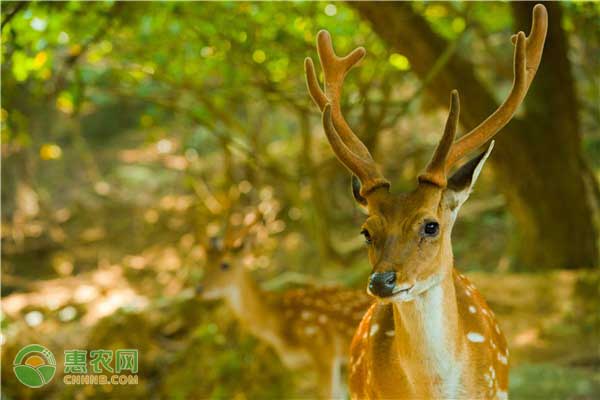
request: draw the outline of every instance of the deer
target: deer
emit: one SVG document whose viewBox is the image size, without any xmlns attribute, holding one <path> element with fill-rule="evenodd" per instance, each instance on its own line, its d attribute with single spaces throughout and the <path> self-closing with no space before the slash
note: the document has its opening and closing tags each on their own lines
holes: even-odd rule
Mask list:
<svg viewBox="0 0 600 400">
<path fill-rule="evenodd" d="M 197 291 L 203 300 L 224 300 L 243 329 L 272 348 L 286 367 L 292 370 L 311 368 L 317 373 L 317 397 L 325 399 L 343 399 L 345 391 L 341 369 L 347 366 L 351 340 L 357 326 L 373 301 L 364 291 L 331 286 L 318 287 L 312 286 L 278 292 L 269 292 L 259 287 L 250 270 L 241 260 L 249 250 L 245 240 L 256 220 L 234 231 L 227 228 L 223 238 L 213 237 L 207 247 L 206 263 L 203 276 Z"/>
<path fill-rule="evenodd" d="M 540 63 L 547 30 L 547 10 L 539 4 L 533 8 L 532 26 L 528 37 L 522 31 L 511 37 L 514 46 L 513 85 L 504 102 L 485 121 L 455 141 L 459 115 L 459 96 L 457 90 L 451 91 L 449 112 L 442 136 L 425 170 L 418 176 L 416 189 L 407 193 L 395 194 L 390 191 L 390 182 L 383 176 L 369 151 L 345 120 L 340 107 L 344 77 L 367 53 L 361 46 L 343 57 L 336 56 L 329 32 L 322 30 L 317 34 L 317 50 L 324 79 L 324 90 L 319 84 L 312 59 L 305 58 L 305 71 L 308 93 L 321 112 L 324 132 L 336 157 L 352 174 L 352 191 L 355 201 L 367 211 L 367 218 L 361 228 L 368 248 L 368 259 L 372 268 L 366 292 L 377 300 L 369 309 L 358 326 L 351 344 L 349 369 L 349 386 L 351 397 L 357 399 L 493 399 L 507 399 L 509 356 L 507 342 L 491 309 L 472 283 L 454 267 L 451 232 L 461 206 L 467 200 L 494 145 L 493 137 L 509 122 L 524 99 Z M 451 173 L 454 166 L 466 156 L 488 142 L 487 149 Z"/>
</svg>

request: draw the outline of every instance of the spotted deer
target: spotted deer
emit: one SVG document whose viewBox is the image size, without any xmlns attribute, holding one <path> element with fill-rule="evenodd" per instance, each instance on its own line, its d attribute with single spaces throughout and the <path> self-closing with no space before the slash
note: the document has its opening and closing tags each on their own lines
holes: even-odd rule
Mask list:
<svg viewBox="0 0 600 400">
<path fill-rule="evenodd" d="M 448 178 L 449 171 L 464 157 L 488 141 L 509 122 L 524 98 L 539 66 L 547 29 L 547 11 L 542 5 L 536 5 L 533 11 L 533 22 L 529 37 L 522 32 L 512 36 L 514 51 L 514 79 L 512 88 L 503 104 L 481 124 L 458 140 L 454 141 L 459 118 L 459 98 L 457 90 L 451 93 L 450 109 L 443 135 L 426 169 L 418 178 L 418 185 L 411 193 L 391 194 L 389 182 L 379 171 L 369 151 L 351 129 L 342 114 L 340 104 L 343 82 L 347 72 L 363 58 L 365 50 L 359 47 L 343 58 L 335 54 L 329 33 L 321 30 L 317 37 L 317 49 L 324 77 L 324 91 L 319 85 L 312 60 L 305 59 L 305 70 L 309 93 L 321 111 L 324 131 L 336 156 L 352 174 L 352 189 L 355 200 L 368 211 L 368 217 L 362 227 L 372 268 L 367 291 L 378 300 L 364 316 L 352 341 L 349 378 L 350 391 L 353 398 L 409 399 L 507 398 L 509 355 L 506 341 L 492 312 L 481 295 L 469 280 L 454 268 L 451 233 L 458 211 L 469 195 L 493 146 L 493 140 L 484 152 L 462 166 Z"/>
<path fill-rule="evenodd" d="M 269 292 L 261 289 L 242 260 L 245 252 L 252 250 L 243 245 L 243 240 L 250 228 L 250 224 L 233 233 L 229 231 L 222 240 L 212 239 L 207 251 L 207 260 L 202 281 L 198 289 L 200 296 L 206 300 L 223 299 L 245 330 L 273 348 L 285 366 L 291 369 L 312 368 L 317 374 L 318 397 L 325 399 L 343 399 L 345 390 L 342 378 L 342 367 L 347 365 L 351 340 L 357 326 L 373 301 L 364 291 L 345 289 L 337 287 L 311 287 L 280 292 Z"/>
</svg>

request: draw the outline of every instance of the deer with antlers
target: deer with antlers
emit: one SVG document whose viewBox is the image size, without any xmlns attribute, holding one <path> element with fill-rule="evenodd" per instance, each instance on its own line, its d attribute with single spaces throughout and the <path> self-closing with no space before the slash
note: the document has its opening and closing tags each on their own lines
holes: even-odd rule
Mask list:
<svg viewBox="0 0 600 400">
<path fill-rule="evenodd" d="M 245 252 L 250 250 L 244 243 L 254 225 L 259 221 L 255 219 L 237 229 L 227 229 L 222 240 L 213 237 L 207 249 L 207 260 L 202 281 L 198 291 L 204 300 L 223 299 L 244 329 L 273 348 L 284 364 L 290 369 L 313 368 L 317 375 L 318 397 L 325 399 L 345 397 L 342 376 L 342 367 L 347 365 L 348 355 L 351 340 L 357 326 L 373 301 L 364 291 L 330 287 L 310 287 L 279 292 L 268 292 L 259 287 L 248 268 L 242 262 Z"/>
<path fill-rule="evenodd" d="M 459 117 L 459 98 L 456 90 L 451 93 L 450 109 L 444 132 L 430 162 L 418 179 L 418 186 L 412 192 L 398 195 L 390 193 L 390 184 L 379 171 L 370 153 L 345 121 L 340 108 L 342 86 L 346 73 L 364 57 L 366 51 L 359 47 L 344 57 L 336 57 L 328 31 L 318 32 L 317 49 L 324 76 L 324 91 L 319 85 L 311 58 L 304 60 L 309 93 L 321 111 L 324 130 L 335 155 L 352 174 L 352 190 L 356 201 L 367 209 L 368 216 L 361 230 L 368 245 L 369 260 L 373 268 L 366 291 L 378 300 L 364 316 L 352 341 L 349 381 L 352 398 L 424 399 L 431 398 L 507 398 L 509 364 L 507 343 L 490 308 L 469 280 L 454 268 L 451 240 L 451 232 L 459 210 L 469 195 L 493 146 L 493 140 L 485 151 L 463 165 L 449 177 L 452 168 L 464 157 L 487 142 L 509 122 L 524 98 L 539 66 L 547 29 L 547 11 L 542 5 L 536 5 L 533 11 L 533 24 L 528 37 L 522 31 L 513 36 L 514 52 L 514 80 L 512 88 L 503 104 L 484 121 L 470 132 L 455 140 Z"/>
</svg>

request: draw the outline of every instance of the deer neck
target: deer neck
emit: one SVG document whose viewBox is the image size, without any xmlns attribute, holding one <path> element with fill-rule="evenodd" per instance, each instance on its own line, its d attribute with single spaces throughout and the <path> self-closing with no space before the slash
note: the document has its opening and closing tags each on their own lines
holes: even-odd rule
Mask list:
<svg viewBox="0 0 600 400">
<path fill-rule="evenodd" d="M 267 301 L 267 294 L 258 285 L 248 271 L 243 271 L 237 279 L 236 284 L 231 286 L 226 297 L 226 301 L 243 327 L 248 330 L 254 335 L 276 347 L 277 348 L 281 346 L 281 341 L 278 334 L 280 327 L 276 318 L 277 312 L 272 304 Z"/>
<path fill-rule="evenodd" d="M 401 362 L 408 379 L 414 386 L 427 385 L 436 382 L 444 382 L 442 387 L 432 385 L 438 393 L 430 394 L 445 397 L 455 397 L 458 393 L 460 382 L 462 359 L 462 342 L 457 339 L 463 336 L 457 333 L 460 327 L 453 275 L 453 267 L 442 280 L 409 302 L 395 303 L 393 307 L 395 339 L 395 346 L 400 355 Z"/>
</svg>

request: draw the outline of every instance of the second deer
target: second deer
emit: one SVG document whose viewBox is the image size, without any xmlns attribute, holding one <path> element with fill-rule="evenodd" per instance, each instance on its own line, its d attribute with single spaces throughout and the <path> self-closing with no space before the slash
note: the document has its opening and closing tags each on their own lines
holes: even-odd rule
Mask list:
<svg viewBox="0 0 600 400">
<path fill-rule="evenodd" d="M 244 329 L 272 347 L 286 367 L 291 369 L 312 368 L 316 373 L 318 380 L 317 384 L 319 397 L 325 399 L 340 399 L 344 397 L 344 387 L 342 379 L 342 367 L 347 364 L 351 340 L 357 326 L 373 301 L 362 291 L 331 287 L 296 289 L 280 292 L 269 292 L 260 288 L 248 268 L 243 265 L 242 259 L 245 250 L 243 243 L 252 225 L 247 225 L 235 232 L 228 231 L 223 240 L 213 239 L 208 247 L 206 264 L 199 292 L 203 299 L 223 299 L 231 310 Z"/>
<path fill-rule="evenodd" d="M 515 46 L 513 87 L 504 103 L 487 119 L 472 131 L 454 141 L 459 117 L 459 99 L 457 91 L 452 91 L 450 110 L 444 133 L 425 172 L 418 177 L 418 186 L 413 192 L 402 194 L 389 193 L 390 183 L 380 174 L 369 151 L 353 132 L 342 115 L 340 104 L 341 91 L 345 74 L 365 55 L 365 49 L 359 48 L 342 58 L 335 55 L 329 33 L 322 31 L 318 33 L 317 46 L 325 81 L 325 91 L 320 88 L 311 58 L 305 61 L 308 89 L 314 101 L 321 110 L 325 133 L 337 157 L 353 174 L 353 191 L 356 201 L 368 209 L 368 217 L 362 227 L 373 269 L 368 286 L 369 293 L 379 300 L 363 318 L 352 343 L 350 366 L 350 390 L 353 398 L 402 399 L 506 398 L 508 385 L 508 351 L 506 341 L 490 308 L 472 284 L 454 268 L 451 240 L 451 232 L 459 210 L 469 195 L 493 146 L 493 141 L 484 152 L 462 166 L 448 178 L 450 171 L 462 158 L 488 141 L 511 119 L 527 92 L 540 63 L 547 27 L 547 11 L 538 4 L 533 11 L 533 24 L 529 37 L 521 32 L 511 38 Z"/>
</svg>

